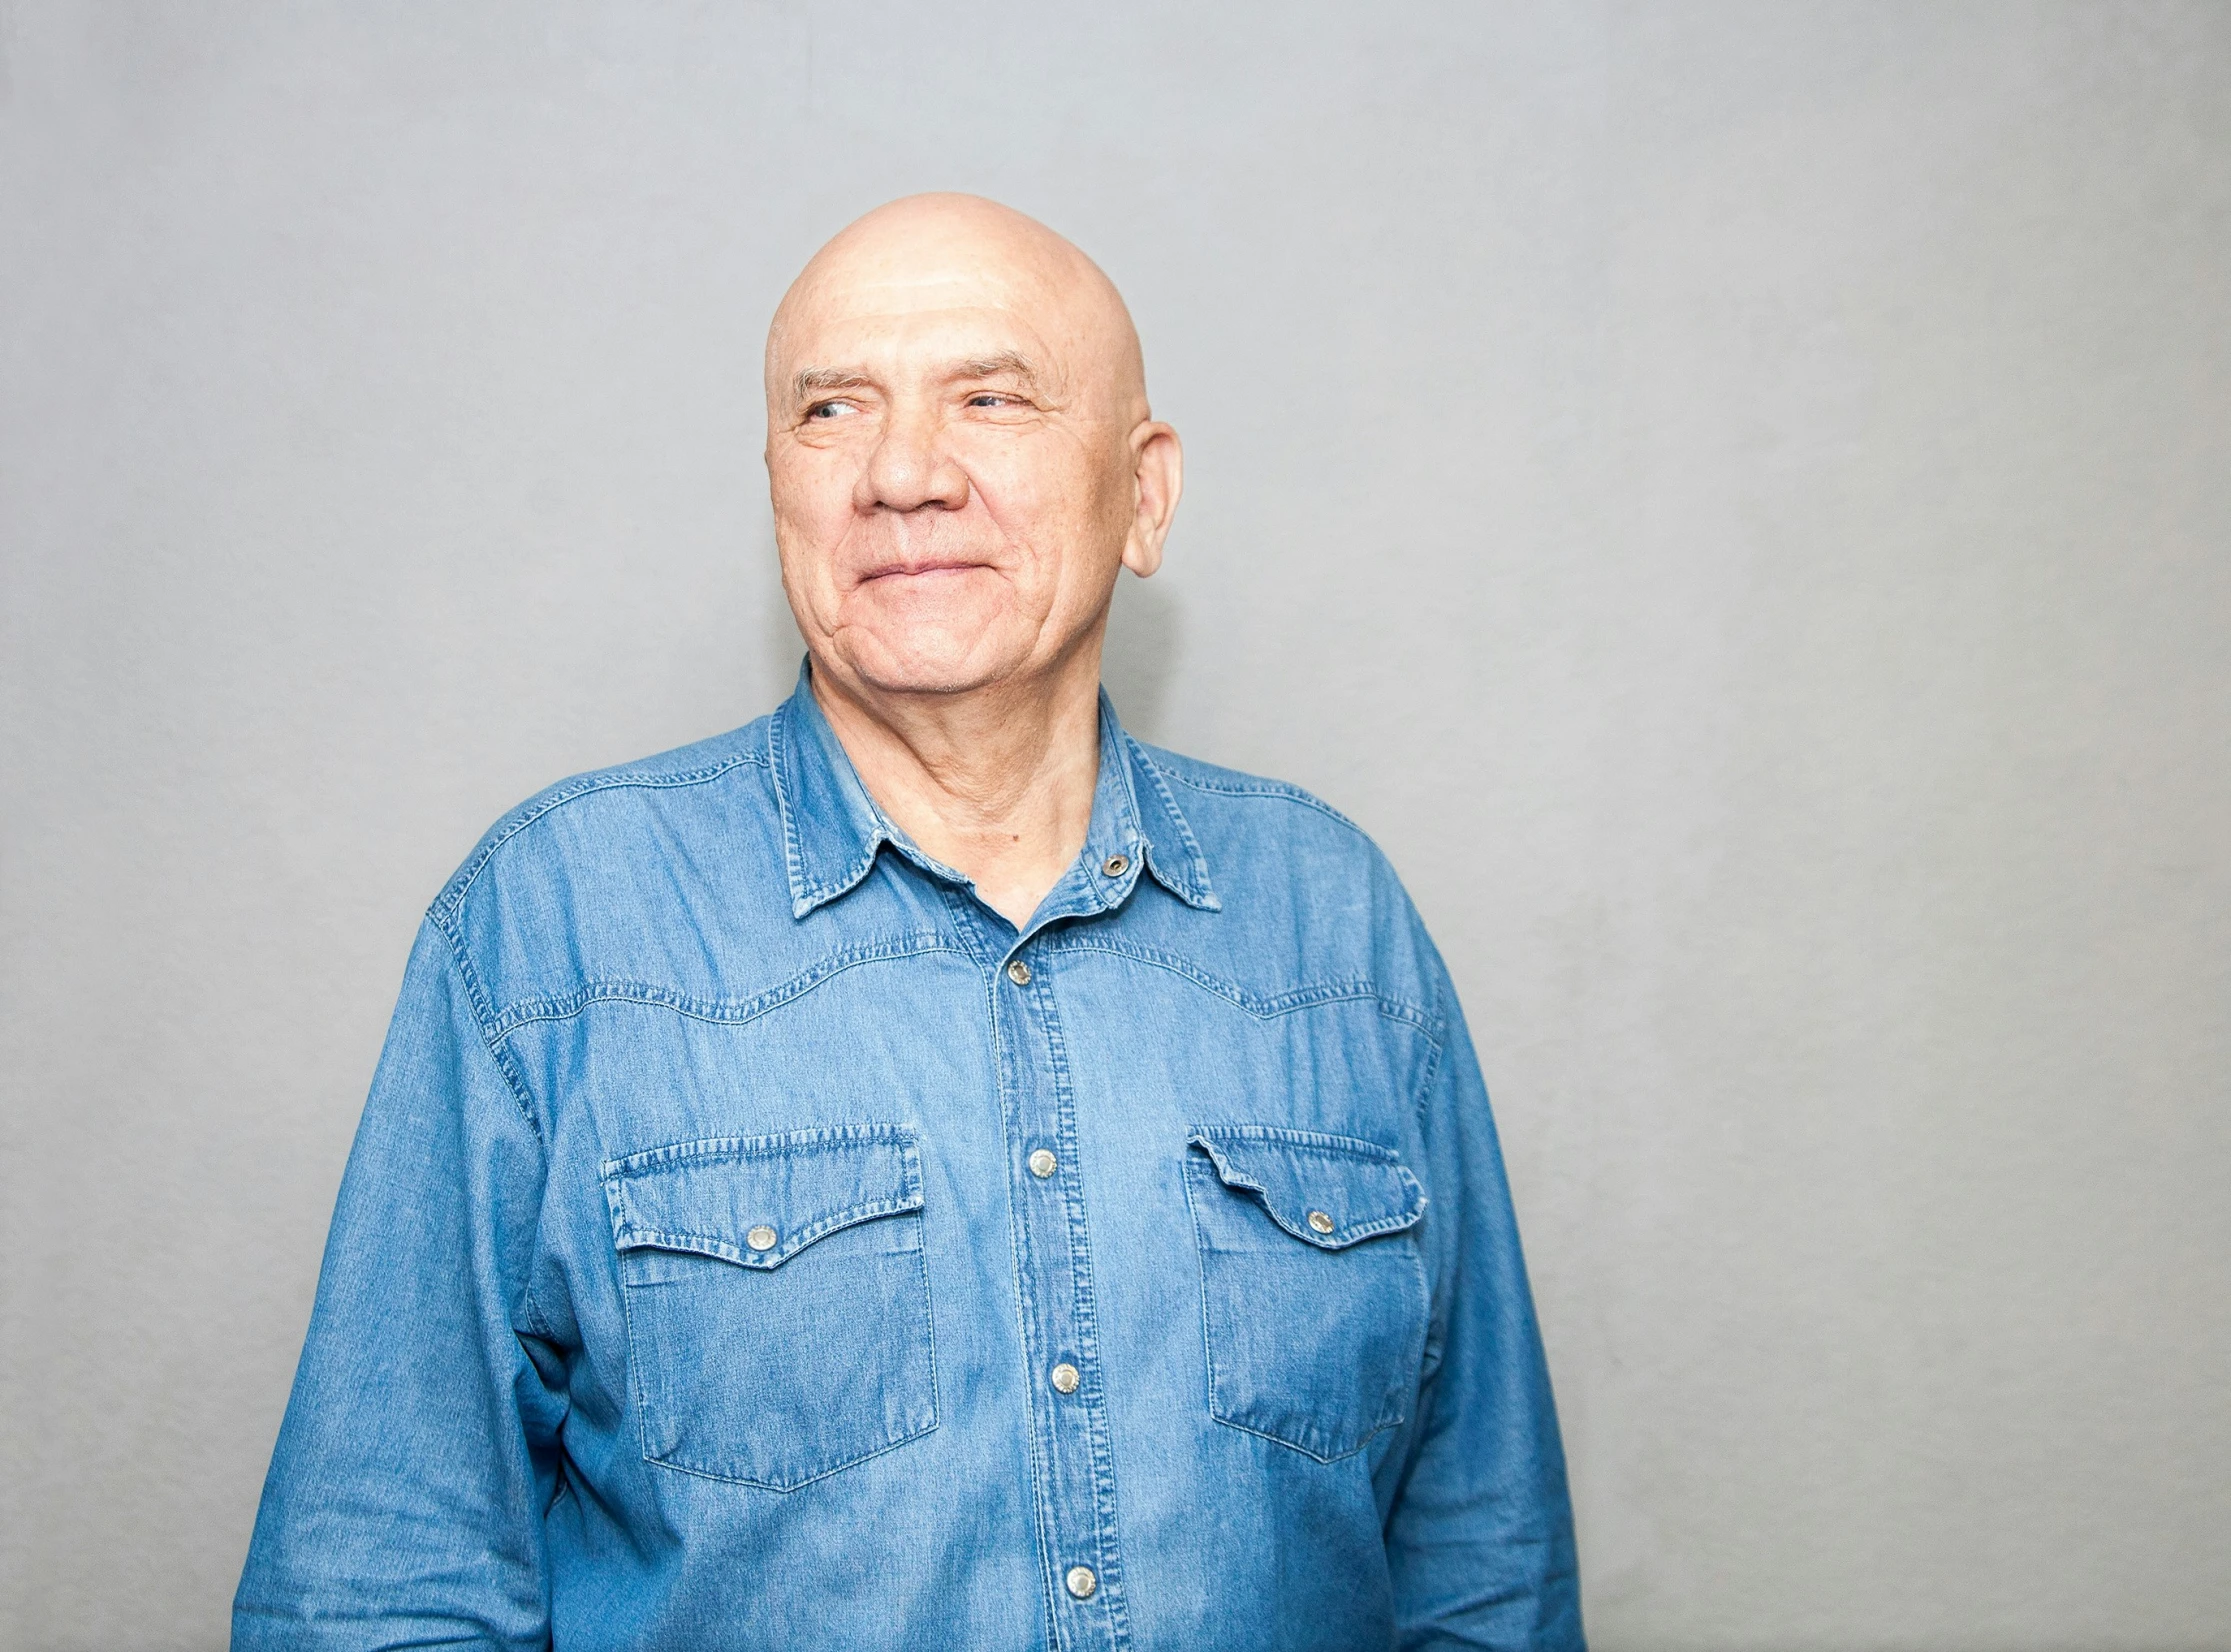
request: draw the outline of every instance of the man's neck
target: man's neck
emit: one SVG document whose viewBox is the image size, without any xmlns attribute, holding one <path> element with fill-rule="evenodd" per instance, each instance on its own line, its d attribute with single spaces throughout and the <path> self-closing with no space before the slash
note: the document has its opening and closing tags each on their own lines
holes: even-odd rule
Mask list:
<svg viewBox="0 0 2231 1652">
<path fill-rule="evenodd" d="M 1088 833 L 1098 770 L 1098 649 L 1088 649 L 1047 678 L 947 695 L 888 695 L 839 686 L 832 673 L 816 669 L 810 678 L 817 703 L 874 801 L 925 853 L 971 878 L 983 901 L 1020 929 L 1077 857 Z"/>
</svg>

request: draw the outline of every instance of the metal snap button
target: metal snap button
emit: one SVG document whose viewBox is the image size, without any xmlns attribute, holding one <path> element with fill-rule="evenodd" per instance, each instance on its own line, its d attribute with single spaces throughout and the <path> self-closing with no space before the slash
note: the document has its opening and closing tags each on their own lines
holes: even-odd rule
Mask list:
<svg viewBox="0 0 2231 1652">
<path fill-rule="evenodd" d="M 1069 1593 L 1079 1601 L 1090 1598 L 1097 1589 L 1096 1574 L 1088 1567 L 1080 1565 L 1069 1569 L 1065 1577 L 1065 1585 Z"/>
<path fill-rule="evenodd" d="M 1055 1364 L 1048 1376 L 1051 1384 L 1059 1393 L 1066 1395 L 1074 1393 L 1080 1385 L 1081 1377 L 1076 1367 L 1066 1362 Z"/>
<path fill-rule="evenodd" d="M 1017 986 L 1027 985 L 1033 977 L 1027 964 L 1018 958 L 1007 965 L 1006 972 L 1010 980 Z"/>
<path fill-rule="evenodd" d="M 1051 1177 L 1058 1167 L 1058 1161 L 1055 1154 L 1043 1147 L 1032 1152 L 1027 1159 L 1027 1165 L 1031 1173 L 1040 1180 Z"/>
<path fill-rule="evenodd" d="M 754 1251 L 763 1252 L 774 1248 L 778 1240 L 778 1234 L 773 1227 L 762 1224 L 753 1226 L 745 1236 L 747 1245 Z"/>
<path fill-rule="evenodd" d="M 1104 863 L 1102 869 L 1105 875 L 1111 877 L 1120 877 L 1128 870 L 1130 863 L 1127 857 L 1122 854 L 1111 855 Z"/>
<path fill-rule="evenodd" d="M 1313 1210 L 1307 1213 L 1306 1220 L 1309 1227 L 1320 1235 L 1330 1235 L 1335 1229 L 1336 1223 L 1327 1213 L 1319 1210 Z"/>
</svg>

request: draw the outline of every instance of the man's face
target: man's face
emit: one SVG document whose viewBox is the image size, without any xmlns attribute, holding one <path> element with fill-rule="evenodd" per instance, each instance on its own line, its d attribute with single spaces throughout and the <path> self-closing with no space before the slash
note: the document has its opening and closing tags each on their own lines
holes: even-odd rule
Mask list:
<svg viewBox="0 0 2231 1652">
<path fill-rule="evenodd" d="M 1138 454 L 1165 427 L 1150 426 L 1126 368 L 1129 333 L 1111 339 L 1106 306 L 1056 259 L 1019 247 L 945 239 L 819 259 L 787 302 L 770 345 L 768 465 L 785 589 L 815 660 L 884 693 L 956 693 L 1046 670 L 1098 635 L 1119 561 L 1150 573 L 1159 556 L 1160 530 L 1141 535 Z"/>
</svg>

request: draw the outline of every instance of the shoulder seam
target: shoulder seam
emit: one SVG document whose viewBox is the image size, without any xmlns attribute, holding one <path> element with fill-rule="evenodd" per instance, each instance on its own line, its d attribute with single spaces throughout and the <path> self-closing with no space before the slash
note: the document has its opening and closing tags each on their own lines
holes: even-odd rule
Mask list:
<svg viewBox="0 0 2231 1652">
<path fill-rule="evenodd" d="M 446 919 L 460 910 L 475 880 L 496 851 L 538 820 L 562 806 L 594 792 L 625 787 L 664 789 L 704 784 L 742 765 L 766 766 L 766 757 L 747 748 L 707 766 L 670 773 L 638 770 L 601 771 L 574 781 L 564 782 L 520 806 L 508 823 L 492 833 L 454 876 L 429 909 L 429 916 L 441 915 L 445 934 L 448 929 Z"/>
<path fill-rule="evenodd" d="M 1446 1053 L 1448 1020 L 1445 1002 L 1448 995 L 1444 983 L 1436 982 L 1431 1012 L 1434 1030 L 1428 1039 L 1430 1054 L 1421 1074 L 1412 1107 L 1413 1121 L 1423 1130 L 1426 1111 L 1439 1070 Z"/>
<path fill-rule="evenodd" d="M 530 1094 L 507 1049 L 491 1036 L 492 1018 L 488 998 L 476 972 L 471 967 L 460 935 L 451 920 L 455 911 L 445 914 L 429 912 L 428 919 L 442 936 L 449 952 L 450 962 L 464 988 L 485 1050 L 506 1083 L 506 1088 L 536 1143 L 546 1146 L 542 1130 L 534 1115 Z"/>
<path fill-rule="evenodd" d="M 1160 764 L 1154 764 L 1157 772 L 1190 789 L 1212 795 L 1273 798 L 1311 808 L 1355 832 L 1367 836 L 1354 821 L 1329 804 L 1300 788 L 1271 780 L 1254 780 L 1239 784 L 1218 784 L 1192 777 Z"/>
</svg>

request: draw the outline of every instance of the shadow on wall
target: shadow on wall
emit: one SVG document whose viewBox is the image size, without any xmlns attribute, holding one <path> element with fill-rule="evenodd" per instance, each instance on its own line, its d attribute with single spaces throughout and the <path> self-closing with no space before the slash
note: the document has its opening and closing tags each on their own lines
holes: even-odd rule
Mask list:
<svg viewBox="0 0 2231 1652">
<path fill-rule="evenodd" d="M 1103 663 L 1103 682 L 1128 732 L 1158 745 L 1165 740 L 1163 715 L 1177 663 L 1182 627 L 1176 592 L 1165 583 L 1140 580 L 1126 572 L 1118 575 Z"/>
<path fill-rule="evenodd" d="M 1181 619 L 1175 591 L 1165 584 L 1140 580 L 1126 572 L 1118 575 L 1103 665 L 1103 682 L 1126 728 L 1137 737 L 1160 744 L 1164 739 L 1164 712 L 1179 653 Z M 771 543 L 760 566 L 768 570 L 762 612 L 760 692 L 749 701 L 758 710 L 769 709 L 791 692 L 804 646 L 780 587 Z"/>
<path fill-rule="evenodd" d="M 770 710 L 787 698 L 794 688 L 806 648 L 783 589 L 771 520 L 762 526 L 762 540 L 752 565 L 762 586 L 760 637 L 763 666 L 758 685 L 763 692 L 751 700 L 753 717 Z"/>
</svg>

